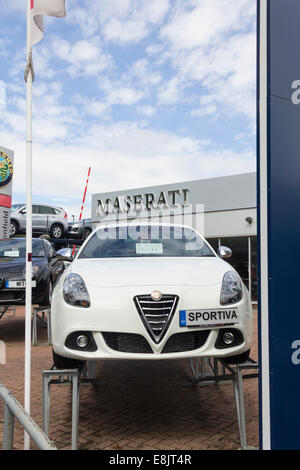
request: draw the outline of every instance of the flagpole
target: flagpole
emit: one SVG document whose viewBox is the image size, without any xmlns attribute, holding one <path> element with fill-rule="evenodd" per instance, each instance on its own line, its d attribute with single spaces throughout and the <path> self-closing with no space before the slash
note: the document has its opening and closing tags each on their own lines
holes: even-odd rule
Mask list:
<svg viewBox="0 0 300 470">
<path fill-rule="evenodd" d="M 33 74 L 32 61 L 31 18 L 31 0 L 27 0 L 27 63 L 25 72 L 27 111 L 27 127 L 26 150 L 26 283 L 25 306 L 25 357 L 24 380 L 24 408 L 30 415 L 31 375 L 31 328 L 32 306 L 32 90 Z M 30 436 L 25 431 L 24 438 L 24 450 L 30 450 Z"/>
</svg>

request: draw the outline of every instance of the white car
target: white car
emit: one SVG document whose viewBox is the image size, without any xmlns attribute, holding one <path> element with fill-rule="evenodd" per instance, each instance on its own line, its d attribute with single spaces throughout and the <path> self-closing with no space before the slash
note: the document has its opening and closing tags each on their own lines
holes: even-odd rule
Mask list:
<svg viewBox="0 0 300 470">
<path fill-rule="evenodd" d="M 74 260 L 64 272 L 53 291 L 51 317 L 54 363 L 58 368 L 77 367 L 85 360 L 110 359 L 168 359 L 200 357 L 219 357 L 242 362 L 248 358 L 251 344 L 252 328 L 252 308 L 249 293 L 237 272 L 220 257 L 230 257 L 231 249 L 220 247 L 218 256 L 207 242 L 191 227 L 174 225 L 140 224 L 136 225 L 122 225 L 99 228 L 91 234 L 82 246 Z"/>
</svg>

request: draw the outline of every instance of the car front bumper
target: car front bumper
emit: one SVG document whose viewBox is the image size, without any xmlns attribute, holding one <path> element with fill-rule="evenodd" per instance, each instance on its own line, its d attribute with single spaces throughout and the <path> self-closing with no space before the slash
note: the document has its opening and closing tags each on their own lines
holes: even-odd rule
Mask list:
<svg viewBox="0 0 300 470">
<path fill-rule="evenodd" d="M 1 288 L 0 293 L 0 305 L 25 305 L 25 288 Z M 41 282 L 36 285 L 37 286 L 32 288 L 32 304 L 38 304 L 45 296 L 45 292 L 46 286 L 44 282 Z"/>
<path fill-rule="evenodd" d="M 134 296 L 151 292 L 158 286 L 128 287 L 110 288 L 88 287 L 91 299 L 91 308 L 81 308 L 70 306 L 64 300 L 59 286 L 53 292 L 51 321 L 53 349 L 58 354 L 64 357 L 74 358 L 84 360 L 109 359 L 145 359 L 156 360 L 198 357 L 227 357 L 239 354 L 250 349 L 252 333 L 252 308 L 248 292 L 245 287 L 243 299 L 237 304 L 233 306 L 239 313 L 239 320 L 237 324 L 209 327 L 180 327 L 179 310 L 184 309 L 211 308 L 212 303 L 204 302 L 198 299 L 209 298 L 209 289 L 215 298 L 216 309 L 221 307 L 215 294 L 215 286 L 196 287 L 160 286 L 161 291 L 170 294 L 175 294 L 179 296 L 179 302 L 169 327 L 163 338 L 158 344 L 151 338 L 144 325 L 133 302 Z M 94 350 L 78 350 L 66 346 L 67 339 L 75 332 L 90 334 L 94 345 Z M 220 348 L 216 347 L 219 330 L 233 329 L 237 330 L 243 339 L 237 346 Z M 131 334 L 139 338 L 140 343 L 147 345 L 147 352 L 132 352 L 135 348 L 130 347 Z M 197 335 L 202 338 L 200 347 L 189 349 L 189 342 L 192 335 Z M 122 340 L 123 344 L 121 351 L 113 345 L 117 333 Z M 176 340 L 176 347 L 174 352 L 168 352 L 170 344 Z M 126 352 L 126 343 L 129 349 Z"/>
</svg>

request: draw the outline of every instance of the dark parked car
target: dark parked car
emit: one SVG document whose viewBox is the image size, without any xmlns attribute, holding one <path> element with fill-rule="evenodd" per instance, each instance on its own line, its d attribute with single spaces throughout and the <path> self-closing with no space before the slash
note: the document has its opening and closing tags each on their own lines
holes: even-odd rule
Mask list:
<svg viewBox="0 0 300 470">
<path fill-rule="evenodd" d="M 26 274 L 26 238 L 16 238 L 14 239 L 0 239 L 0 305 L 25 305 L 25 290 L 26 284 L 25 280 Z M 33 282 L 32 295 L 32 303 L 42 306 L 49 306 L 51 301 L 53 286 L 64 269 L 64 264 L 48 240 L 35 237 L 32 241 L 32 278 Z"/>
<path fill-rule="evenodd" d="M 80 238 L 84 240 L 92 233 L 93 229 L 92 223 L 92 219 L 91 218 L 87 218 L 80 221 L 78 221 L 74 223 L 70 223 L 69 226 L 68 230 L 68 234 L 70 238 Z"/>
</svg>

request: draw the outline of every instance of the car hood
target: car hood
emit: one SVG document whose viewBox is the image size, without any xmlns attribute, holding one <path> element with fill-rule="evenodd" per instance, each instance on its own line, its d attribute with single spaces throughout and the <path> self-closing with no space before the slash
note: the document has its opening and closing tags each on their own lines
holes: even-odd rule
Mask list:
<svg viewBox="0 0 300 470">
<path fill-rule="evenodd" d="M 5 258 L 6 259 L 0 259 L 0 278 L 3 278 L 7 280 L 14 279 L 14 280 L 21 279 L 25 279 L 25 259 L 17 259 L 19 260 L 13 259 L 9 260 Z M 40 265 L 44 264 L 45 262 L 38 258 L 33 258 L 32 263 L 33 266 Z"/>
<path fill-rule="evenodd" d="M 225 272 L 232 269 L 230 265 L 217 257 L 212 257 L 194 258 L 142 258 L 78 259 L 73 262 L 70 268 L 71 272 L 79 274 L 84 280 L 86 285 L 95 286 L 112 287 L 121 286 L 144 286 L 148 285 L 165 286 L 181 286 L 185 285 L 198 286 L 217 284 L 221 283 Z"/>
</svg>

